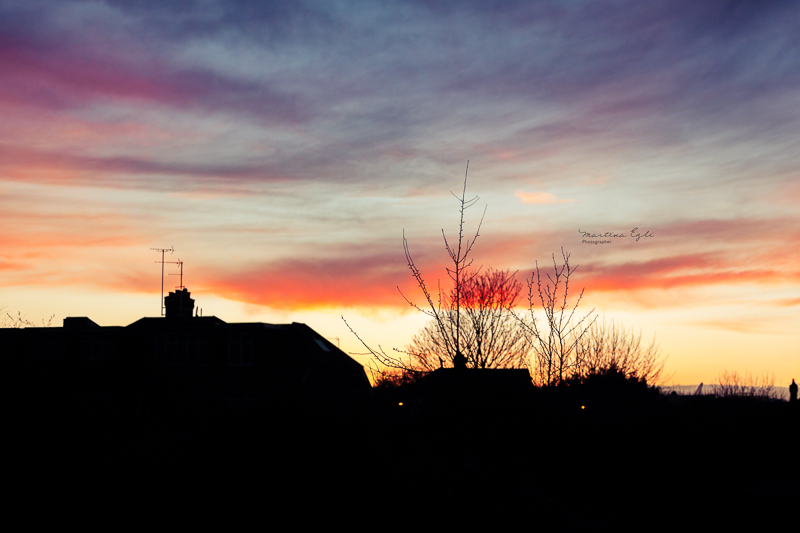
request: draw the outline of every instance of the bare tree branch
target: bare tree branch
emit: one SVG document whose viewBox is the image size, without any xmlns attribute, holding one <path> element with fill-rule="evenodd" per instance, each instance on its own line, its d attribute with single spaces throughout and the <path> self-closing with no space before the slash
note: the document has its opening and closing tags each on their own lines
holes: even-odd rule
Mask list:
<svg viewBox="0 0 800 533">
<path fill-rule="evenodd" d="M 718 378 L 719 384 L 713 386 L 713 393 L 718 397 L 730 398 L 733 397 L 741 397 L 761 399 L 775 399 L 779 397 L 774 389 L 774 376 L 764 375 L 758 377 L 746 372 L 742 375 L 735 371 L 724 371 Z"/>
<path fill-rule="evenodd" d="M 406 351 L 417 369 L 431 370 L 451 362 L 449 347 L 457 344 L 459 350 L 467 358 L 467 366 L 471 368 L 519 368 L 527 366 L 530 350 L 523 332 L 519 327 L 512 312 L 523 287 L 516 279 L 515 273 L 490 269 L 481 273 L 470 271 L 464 272 L 460 296 L 453 291 L 449 297 L 450 304 L 459 296 L 460 312 L 456 315 L 453 304 L 445 317 L 444 329 L 440 328 L 432 321 L 416 334 Z"/>
<path fill-rule="evenodd" d="M 581 354 L 578 348 L 579 343 L 595 320 L 593 309 L 576 320 L 576 312 L 584 293 L 582 288 L 574 305 L 569 307 L 569 280 L 577 268 L 571 268 L 569 264 L 569 255 L 561 248 L 563 263 L 559 266 L 553 253 L 553 273 L 547 273 L 544 280 L 537 261 L 535 273 L 527 280 L 528 287 L 529 321 L 517 316 L 518 321 L 526 336 L 533 352 L 531 371 L 534 381 L 537 385 L 548 386 L 558 384 L 576 372 L 581 363 Z M 540 324 L 535 311 L 539 306 L 544 315 L 544 324 Z"/>
<path fill-rule="evenodd" d="M 579 361 L 577 375 L 583 378 L 612 369 L 620 372 L 627 378 L 645 382 L 650 385 L 658 385 L 662 380 L 666 358 L 662 356 L 654 338 L 650 344 L 643 344 L 641 333 L 637 334 L 626 329 L 614 322 L 594 322 L 578 343 Z"/>
<path fill-rule="evenodd" d="M 459 203 L 459 223 L 457 241 L 452 244 L 443 228 L 442 233 L 445 248 L 452 263 L 446 270 L 448 276 L 453 283 L 452 298 L 448 298 L 448 291 L 443 289 L 440 280 L 436 283 L 438 288 L 436 298 L 430 291 L 421 272 L 416 263 L 410 250 L 407 238 L 403 230 L 403 247 L 408 267 L 420 290 L 427 305 L 423 307 L 410 299 L 398 286 L 397 288 L 403 298 L 410 306 L 431 318 L 431 323 L 442 343 L 442 352 L 448 363 L 459 364 L 468 360 L 461 352 L 463 330 L 461 312 L 462 286 L 470 277 L 464 273 L 472 266 L 471 251 L 480 234 L 480 230 L 486 211 L 486 207 L 474 234 L 470 239 L 464 236 L 465 212 L 479 201 L 479 196 L 467 199 L 466 192 L 469 162 L 467 162 L 461 196 L 452 193 Z M 394 349 L 399 354 L 405 354 L 406 357 L 389 355 L 380 347 L 376 350 L 369 347 L 357 334 L 356 336 L 376 361 L 385 367 L 410 372 L 419 372 L 418 364 L 414 360 L 420 354 Z M 356 333 L 347 325 L 351 332 Z"/>
</svg>

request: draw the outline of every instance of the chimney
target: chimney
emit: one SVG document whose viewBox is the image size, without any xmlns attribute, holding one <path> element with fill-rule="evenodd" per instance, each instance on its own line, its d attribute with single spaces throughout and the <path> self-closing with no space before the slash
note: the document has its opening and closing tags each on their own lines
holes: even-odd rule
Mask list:
<svg viewBox="0 0 800 533">
<path fill-rule="evenodd" d="M 194 306 L 194 301 L 190 296 L 190 292 L 185 288 L 170 293 L 165 299 L 165 311 L 166 318 L 192 317 Z"/>
</svg>

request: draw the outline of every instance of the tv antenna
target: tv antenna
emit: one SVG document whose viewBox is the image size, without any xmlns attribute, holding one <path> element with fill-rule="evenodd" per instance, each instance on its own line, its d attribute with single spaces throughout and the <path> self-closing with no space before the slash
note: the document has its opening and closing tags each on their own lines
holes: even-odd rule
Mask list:
<svg viewBox="0 0 800 533">
<path fill-rule="evenodd" d="M 150 248 L 150 250 L 157 251 L 161 252 L 162 258 L 160 262 L 162 267 L 161 270 L 161 316 L 164 316 L 165 312 L 164 297 L 164 275 L 165 253 L 169 251 L 171 255 L 175 251 L 173 246 L 169 248 Z M 157 264 L 160 261 L 156 261 Z"/>
<path fill-rule="evenodd" d="M 178 264 L 180 267 L 180 274 L 168 274 L 171 275 L 179 275 L 180 277 L 180 285 L 175 288 L 181 289 L 185 289 L 185 288 L 182 281 L 183 281 L 183 266 L 184 262 L 182 262 L 178 257 L 178 261 L 173 262 L 169 262 L 167 263 Z"/>
</svg>

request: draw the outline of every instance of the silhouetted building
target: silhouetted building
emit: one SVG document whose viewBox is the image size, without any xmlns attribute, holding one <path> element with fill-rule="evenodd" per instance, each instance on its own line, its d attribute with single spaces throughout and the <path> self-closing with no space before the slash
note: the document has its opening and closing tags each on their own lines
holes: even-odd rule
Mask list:
<svg viewBox="0 0 800 533">
<path fill-rule="evenodd" d="M 118 420 L 189 420 L 215 413 L 248 413 L 311 402 L 333 408 L 364 396 L 370 391 L 370 384 L 361 365 L 305 324 L 227 323 L 216 317 L 192 317 L 194 302 L 185 288 L 165 297 L 166 316 L 161 318 L 143 318 L 125 327 L 101 327 L 87 317 L 66 317 L 61 328 L 0 329 L 4 370 L 14 402 L 8 408 L 11 416 Z"/>
<path fill-rule="evenodd" d="M 405 406 L 418 413 L 447 412 L 462 412 L 472 416 L 481 413 L 491 416 L 506 412 L 513 412 L 526 403 L 533 388 L 529 372 L 525 369 L 490 369 L 440 368 L 423 377 L 407 386 L 402 387 Z"/>
</svg>

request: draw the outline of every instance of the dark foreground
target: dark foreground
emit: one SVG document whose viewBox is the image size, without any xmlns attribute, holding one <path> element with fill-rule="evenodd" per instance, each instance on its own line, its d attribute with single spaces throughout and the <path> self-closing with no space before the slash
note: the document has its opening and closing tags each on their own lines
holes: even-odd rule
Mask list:
<svg viewBox="0 0 800 533">
<path fill-rule="evenodd" d="M 797 521 L 800 475 L 800 410 L 786 402 L 662 396 L 650 391 L 626 395 L 590 395 L 561 391 L 536 391 L 499 400 L 458 396 L 427 403 L 410 402 L 398 389 L 379 391 L 345 404 L 327 405 L 321 401 L 287 403 L 244 413 L 215 412 L 146 422 L 93 421 L 20 416 L 9 421 L 6 440 L 14 445 L 7 457 L 8 508 L 33 524 L 47 515 L 68 524 L 112 526 L 133 524 L 190 529 L 197 525 L 223 525 L 228 529 L 314 526 L 386 529 L 406 526 L 424 530 L 482 525 L 552 531 L 605 531 L 680 528 L 759 528 Z"/>
</svg>

